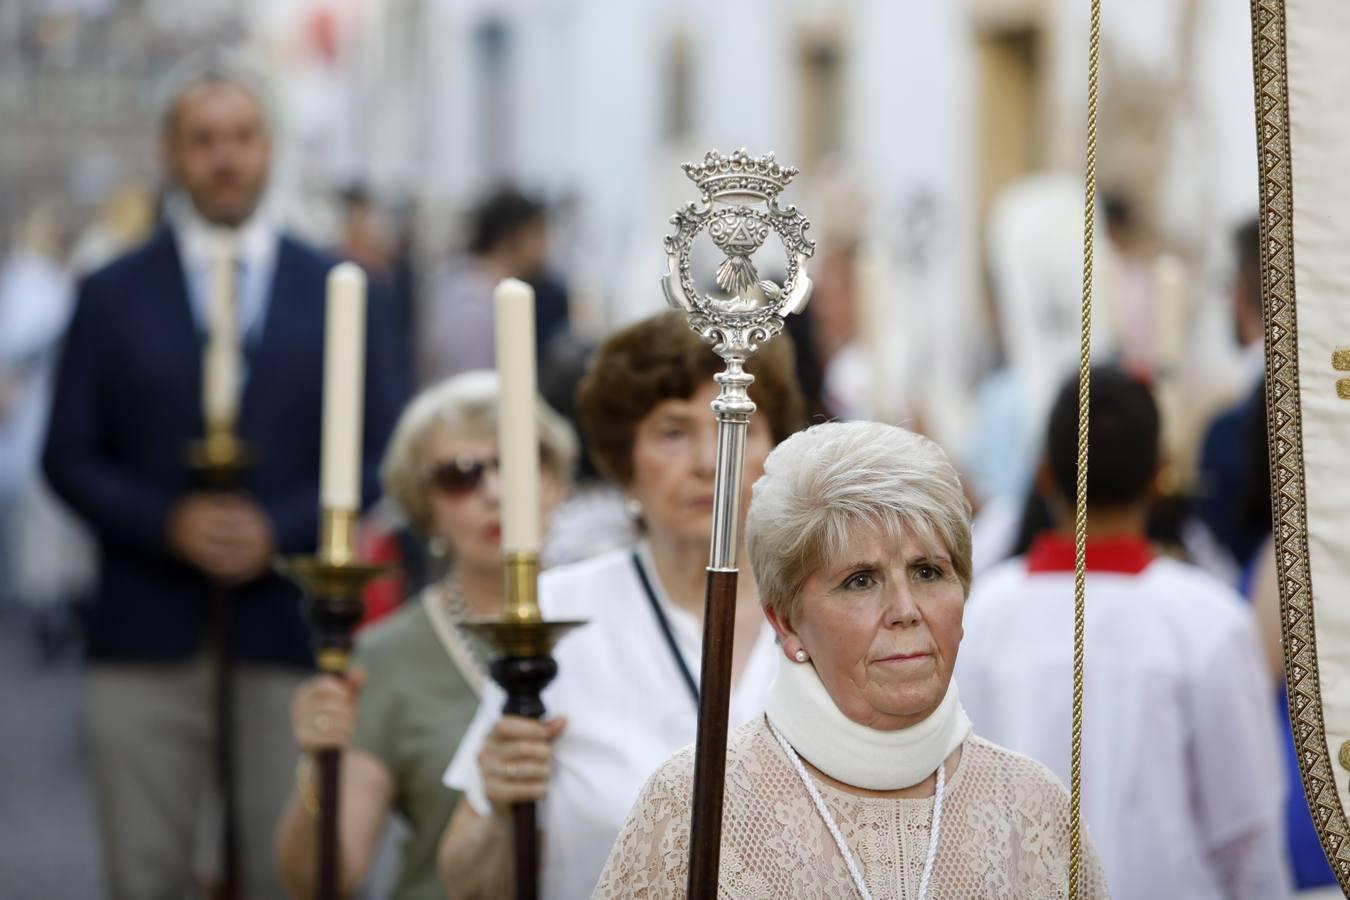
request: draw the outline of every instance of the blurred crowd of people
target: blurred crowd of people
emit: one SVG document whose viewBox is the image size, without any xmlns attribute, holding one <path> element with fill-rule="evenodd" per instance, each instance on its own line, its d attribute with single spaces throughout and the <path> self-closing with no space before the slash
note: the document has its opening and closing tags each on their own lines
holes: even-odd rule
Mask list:
<svg viewBox="0 0 1350 900">
<path fill-rule="evenodd" d="M 73 242 L 53 207 L 31 208 L 0 261 L 0 604 L 23 610 L 45 655 L 83 645 L 89 670 L 86 718 L 111 897 L 169 896 L 196 880 L 193 832 L 210 785 L 209 586 L 226 583 L 237 603 L 233 641 L 244 700 L 236 717 L 246 897 L 307 896 L 314 880 L 312 751 L 343 748 L 343 884 L 354 891 L 369 874 L 383 824 L 392 813 L 410 825 L 391 897 L 499 896 L 509 880 L 509 837 L 502 814 L 515 801 L 548 797 L 544 878 L 552 897 L 587 896 L 642 783 L 669 754 L 692 741 L 711 492 L 716 359 L 675 315 L 655 315 L 594 343 L 569 327 L 569 286 L 550 266 L 548 206 L 509 186 L 488 191 L 464 230 L 463 250 L 419 269 L 411 243 L 363 188 L 344 191 L 341 239 L 320 250 L 291 237 L 263 202 L 271 140 L 264 108 L 248 79 L 211 68 L 183 82 L 163 123 L 169 186 L 161 200 L 120 196 Z M 1270 526 L 1257 231 L 1254 221 L 1233 234 L 1232 331 L 1245 359 L 1241 395 L 1206 428 L 1193 465 L 1168 457 L 1168 372 L 1146 338 L 1122 328 L 1094 371 L 1090 492 L 1088 695 L 1086 817 L 1116 897 L 1150 897 L 1187 883 L 1186 896 L 1266 897 L 1333 882 L 1303 802 L 1284 703 Z M 1023 381 L 1012 427 L 991 386 L 970 448 L 948 447 L 951 458 L 974 469 L 973 580 L 959 680 L 978 732 L 1067 776 L 1071 533 L 1076 436 L 1071 366 L 1054 374 L 1048 391 Z M 555 717 L 542 723 L 498 717 L 501 695 L 486 677 L 484 651 L 457 629 L 461 619 L 502 609 L 491 290 L 502 277 L 524 278 L 536 290 L 543 514 L 550 526 L 542 598 L 545 616 L 593 620 L 558 652 L 562 674 L 546 699 Z M 316 539 L 323 277 L 336 258 L 355 260 L 371 277 L 362 551 L 400 566 L 398 579 L 371 588 L 354 675 L 315 678 L 299 593 L 270 570 L 273 553 L 312 551 Z M 743 504 L 771 449 L 801 427 L 845 414 L 830 372 L 858 336 L 853 248 L 832 246 L 821 256 L 816 299 L 756 360 Z M 257 464 L 231 499 L 203 493 L 181 461 L 186 443 L 200 434 L 198 349 L 205 331 L 195 234 L 222 227 L 240 234 L 240 309 L 246 370 L 239 431 L 257 447 Z M 749 579 L 742 579 L 732 717 L 745 722 L 762 711 L 777 649 Z M 980 448 L 1015 458 L 1023 441 L 1035 447 L 1020 469 Z M 1107 224 L 1127 229 L 1128 213 L 1111 207 Z M 1008 288 L 994 260 L 992 293 Z M 1005 348 L 1010 368 L 1027 350 Z M 907 422 L 923 431 L 921 404 Z"/>
</svg>

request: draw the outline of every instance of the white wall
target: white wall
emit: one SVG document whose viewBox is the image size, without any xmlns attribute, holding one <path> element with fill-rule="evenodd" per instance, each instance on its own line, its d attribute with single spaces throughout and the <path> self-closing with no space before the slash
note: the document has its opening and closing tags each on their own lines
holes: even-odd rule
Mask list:
<svg viewBox="0 0 1350 900">
<path fill-rule="evenodd" d="M 676 5 L 654 0 L 422 0 L 425 85 L 415 89 L 381 80 L 390 65 L 366 53 L 368 164 L 385 184 L 401 179 L 423 199 L 463 207 L 486 186 L 477 155 L 472 34 L 485 15 L 507 19 L 512 33 L 511 170 L 520 183 L 555 197 L 571 194 L 584 202 L 576 230 L 564 236 L 575 276 L 604 290 L 609 317 L 616 321 L 643 315 L 660 305 L 658 279 L 664 267 L 661 242 L 674 207 L 695 197 L 677 165 L 711 147 L 775 152 L 786 162 L 794 162 L 798 133 L 796 42 L 803 28 L 825 19 L 841 23 L 847 83 L 842 145 L 850 150 L 859 179 L 873 196 L 873 227 L 890 229 L 907 199 L 921 189 L 934 195 L 942 212 L 941 257 L 923 277 L 923 293 L 952 299 L 931 306 L 954 322 L 970 289 L 968 141 L 970 111 L 964 11 L 960 3 L 870 0 L 843 3 L 764 0 L 694 0 Z M 664 134 L 667 50 L 676 32 L 687 36 L 692 65 L 692 132 L 682 146 L 669 146 Z M 367 16 L 407 15 L 407 2 L 380 4 L 365 0 Z M 373 43 L 385 28 L 375 22 L 366 33 Z M 802 201 L 805 184 L 791 198 Z"/>
</svg>

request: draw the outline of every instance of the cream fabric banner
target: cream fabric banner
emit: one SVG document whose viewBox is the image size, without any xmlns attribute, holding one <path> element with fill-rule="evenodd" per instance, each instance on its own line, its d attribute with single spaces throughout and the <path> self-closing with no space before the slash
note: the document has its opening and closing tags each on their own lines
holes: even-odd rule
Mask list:
<svg viewBox="0 0 1350 900">
<path fill-rule="evenodd" d="M 1254 0 L 1253 39 L 1261 187 L 1262 284 L 1266 308 L 1268 400 L 1276 548 L 1291 715 L 1306 796 L 1324 846 L 1343 888 L 1350 884 L 1350 855 L 1346 811 L 1350 806 L 1350 620 L 1350 3 L 1342 0 Z"/>
</svg>

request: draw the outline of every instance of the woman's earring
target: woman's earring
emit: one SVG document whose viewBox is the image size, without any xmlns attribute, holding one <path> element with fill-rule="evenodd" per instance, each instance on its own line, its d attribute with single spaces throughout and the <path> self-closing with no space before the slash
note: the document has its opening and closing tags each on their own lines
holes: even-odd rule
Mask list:
<svg viewBox="0 0 1350 900">
<path fill-rule="evenodd" d="M 794 652 L 794 659 L 799 663 L 805 663 L 809 658 L 807 653 L 804 649 L 800 648 Z"/>
<path fill-rule="evenodd" d="M 628 497 L 624 499 L 624 508 L 629 517 L 634 520 L 640 520 L 643 512 L 641 503 L 636 498 Z"/>
<path fill-rule="evenodd" d="M 448 554 L 448 545 L 444 538 L 434 537 L 427 542 L 427 548 L 430 555 L 434 558 L 440 560 L 445 558 Z"/>
</svg>

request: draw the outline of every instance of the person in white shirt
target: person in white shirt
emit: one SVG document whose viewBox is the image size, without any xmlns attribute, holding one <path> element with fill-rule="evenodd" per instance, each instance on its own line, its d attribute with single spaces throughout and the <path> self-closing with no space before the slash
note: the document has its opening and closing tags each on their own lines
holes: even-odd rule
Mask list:
<svg viewBox="0 0 1350 900">
<path fill-rule="evenodd" d="M 1283 783 L 1271 707 L 1273 699 L 1251 612 L 1231 589 L 1190 565 L 1154 556 L 1145 537 L 1146 511 L 1159 464 L 1159 413 L 1148 388 L 1115 369 L 1094 369 L 1091 384 L 1083 766 L 1083 812 L 1115 898 L 1280 898 L 1290 891 L 1281 846 Z M 1069 778 L 1074 594 L 1073 504 L 1077 473 L 1077 381 L 1063 388 L 1051 412 L 1041 486 L 1051 499 L 1059 530 L 1041 535 L 1025 557 L 1007 561 L 975 584 L 966 615 L 966 636 L 956 674 L 961 694 L 975 727 L 988 739 L 1037 759 L 1063 779 Z"/>
<path fill-rule="evenodd" d="M 647 778 L 669 755 L 694 740 L 707 557 L 711 527 L 716 424 L 708 406 L 719 391 L 712 377 L 722 364 L 679 314 L 666 312 L 613 334 L 600 349 L 578 391 L 578 406 L 589 451 L 601 472 L 623 490 L 644 532 L 640 545 L 544 573 L 538 588 L 545 619 L 581 619 L 589 623 L 561 640 L 554 654 L 560 672 L 542 695 L 549 716 L 542 721 L 501 715 L 505 694 L 494 684 L 485 685 L 482 704 L 446 773 L 445 784 L 464 793 L 441 842 L 440 869 L 444 888 L 455 898 L 510 896 L 512 873 L 511 804 L 541 800 L 541 896 L 549 900 L 589 898 L 630 808 Z M 801 425 L 803 401 L 794 377 L 790 343 L 781 337 L 763 347 L 747 367 L 756 379 L 749 392 L 760 409 L 750 421 L 745 452 L 743 511 L 769 451 Z M 743 570 L 738 591 L 730 720 L 736 726 L 760 715 L 778 663 L 774 635 L 763 617 L 755 581 Z"/>
</svg>

